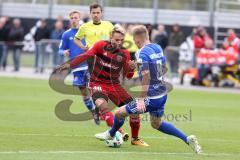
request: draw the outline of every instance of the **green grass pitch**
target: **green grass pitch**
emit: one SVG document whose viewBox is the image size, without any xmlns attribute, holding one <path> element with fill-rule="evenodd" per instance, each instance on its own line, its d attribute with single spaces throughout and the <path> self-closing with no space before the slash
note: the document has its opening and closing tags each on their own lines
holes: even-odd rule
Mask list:
<svg viewBox="0 0 240 160">
<path fill-rule="evenodd" d="M 240 94 L 227 94 L 215 92 L 195 91 L 175 89 L 169 94 L 166 106 L 166 114 L 171 122 L 188 134 L 195 134 L 198 138 L 204 152 L 204 155 L 195 155 L 192 150 L 180 140 L 164 134 L 152 129 L 149 124 L 147 115 L 143 115 L 140 133 L 141 137 L 151 146 L 146 148 L 133 146 L 128 142 L 123 144 L 121 148 L 107 148 L 104 143 L 94 138 L 94 134 L 108 129 L 103 121 L 99 127 L 94 124 L 93 120 L 81 122 L 68 122 L 60 120 L 55 116 L 54 108 L 58 101 L 65 99 L 73 99 L 74 101 L 71 111 L 75 113 L 86 111 L 83 105 L 81 98 L 77 96 L 65 95 L 53 91 L 49 86 L 47 80 L 36 80 L 13 78 L 6 78 L 0 77 L 0 160 L 54 160 L 58 159 L 65 160 L 90 160 L 94 159 L 105 160 L 117 160 L 121 159 L 126 160 L 157 160 L 161 159 L 168 160 L 199 159 L 216 160 L 220 159 L 225 160 L 236 160 L 240 159 Z M 129 133 L 129 126 L 127 121 L 123 128 Z M 181 117 L 173 120 L 172 116 L 180 115 Z"/>
</svg>

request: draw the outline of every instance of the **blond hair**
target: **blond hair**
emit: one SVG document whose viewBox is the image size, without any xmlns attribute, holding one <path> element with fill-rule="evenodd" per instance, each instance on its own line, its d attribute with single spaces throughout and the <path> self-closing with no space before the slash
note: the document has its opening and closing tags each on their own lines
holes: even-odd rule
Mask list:
<svg viewBox="0 0 240 160">
<path fill-rule="evenodd" d="M 132 35 L 135 36 L 141 36 L 147 38 L 145 39 L 149 39 L 148 31 L 146 27 L 143 25 L 137 25 L 133 27 L 132 31 Z"/>
<path fill-rule="evenodd" d="M 117 24 L 116 24 L 113 29 L 112 31 L 112 35 L 115 33 L 119 33 L 125 36 L 126 31 L 125 30 L 121 25 Z"/>
<path fill-rule="evenodd" d="M 78 14 L 80 18 L 81 14 L 80 12 L 76 10 L 73 10 L 69 12 L 69 17 L 70 17 L 74 14 Z"/>
</svg>

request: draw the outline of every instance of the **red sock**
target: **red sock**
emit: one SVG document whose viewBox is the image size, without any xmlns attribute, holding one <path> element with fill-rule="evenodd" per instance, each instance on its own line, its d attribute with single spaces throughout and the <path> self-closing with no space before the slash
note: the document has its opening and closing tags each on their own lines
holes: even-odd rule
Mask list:
<svg viewBox="0 0 240 160">
<path fill-rule="evenodd" d="M 138 138 L 139 131 L 140 127 L 140 116 L 138 115 L 132 115 L 134 116 L 130 116 L 130 122 L 131 130 L 132 138 Z"/>
<path fill-rule="evenodd" d="M 100 115 L 101 113 L 101 119 L 106 121 L 106 124 L 110 127 L 112 127 L 114 122 L 114 114 L 113 116 L 112 112 L 105 110 L 101 110 L 100 113 L 101 111 Z"/>
<path fill-rule="evenodd" d="M 101 118 L 100 116 L 101 120 L 105 120 L 107 125 L 110 127 L 112 127 L 114 123 L 114 115 L 112 114 L 113 113 L 106 110 L 101 110 L 100 113 L 101 111 L 100 115 L 101 113 Z M 121 133 L 123 133 L 123 130 L 121 129 L 117 130 Z"/>
</svg>

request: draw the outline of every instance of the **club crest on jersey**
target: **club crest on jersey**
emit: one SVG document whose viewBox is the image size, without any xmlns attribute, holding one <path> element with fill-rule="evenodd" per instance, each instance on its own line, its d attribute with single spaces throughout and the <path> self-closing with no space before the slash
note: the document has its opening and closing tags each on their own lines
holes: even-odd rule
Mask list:
<svg viewBox="0 0 240 160">
<path fill-rule="evenodd" d="M 74 77 L 74 81 L 78 81 L 78 77 L 76 77 L 78 76 Z"/>
<path fill-rule="evenodd" d="M 104 46 L 104 50 L 108 52 L 113 52 L 116 48 L 111 45 L 113 44 L 108 44 Z"/>
</svg>

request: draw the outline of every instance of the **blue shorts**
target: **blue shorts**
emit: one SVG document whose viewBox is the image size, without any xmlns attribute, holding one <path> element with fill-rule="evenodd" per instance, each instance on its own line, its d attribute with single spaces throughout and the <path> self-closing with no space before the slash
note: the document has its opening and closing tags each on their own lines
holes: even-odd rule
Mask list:
<svg viewBox="0 0 240 160">
<path fill-rule="evenodd" d="M 144 112 L 149 112 L 151 116 L 158 117 L 162 117 L 164 113 L 165 104 L 167 99 L 167 95 L 164 96 L 159 98 L 154 99 L 146 98 L 145 97 L 145 101 L 146 111 Z M 137 109 L 137 100 L 135 100 L 129 103 L 125 106 L 126 108 L 127 113 L 130 114 L 140 114 L 140 113 Z"/>
<path fill-rule="evenodd" d="M 89 74 L 88 70 L 83 70 L 79 71 L 73 72 L 74 79 L 73 80 L 73 86 L 77 86 L 86 87 L 89 80 Z"/>
</svg>

